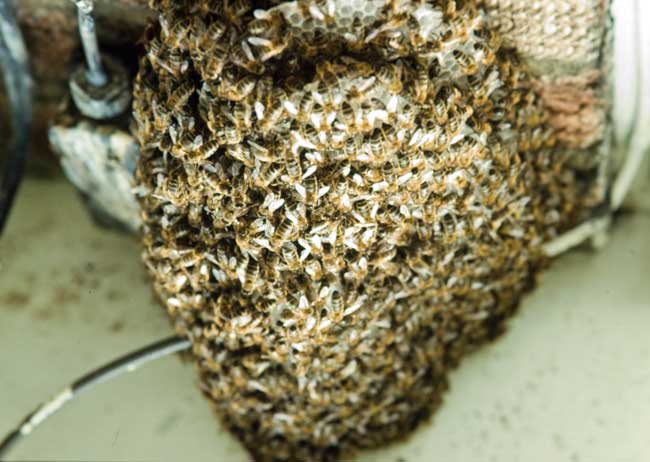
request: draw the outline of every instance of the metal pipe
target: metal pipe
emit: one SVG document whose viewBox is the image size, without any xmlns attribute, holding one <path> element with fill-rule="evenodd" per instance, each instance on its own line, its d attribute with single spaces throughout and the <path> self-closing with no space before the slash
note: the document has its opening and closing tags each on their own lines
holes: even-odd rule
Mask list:
<svg viewBox="0 0 650 462">
<path fill-rule="evenodd" d="M 8 0 L 0 0 L 0 66 L 2 70 L 7 97 L 9 101 L 9 114 L 11 121 L 12 136 L 8 145 L 8 153 L 0 163 L 2 167 L 0 181 L 0 235 L 3 230 L 24 172 L 24 168 L 27 155 L 32 118 L 32 97 L 31 92 L 32 84 L 28 62 L 28 56 L 23 38 L 17 23 L 15 11 L 12 3 Z"/>
<path fill-rule="evenodd" d="M 52 398 L 38 406 L 35 410 L 26 416 L 15 429 L 5 436 L 0 442 L 0 460 L 4 459 L 12 447 L 23 438 L 31 434 L 34 429 L 53 414 L 59 410 L 67 403 L 83 393 L 102 383 L 128 372 L 132 372 L 140 366 L 155 360 L 191 348 L 191 343 L 189 339 L 178 337 L 170 337 L 154 343 L 116 359 L 105 365 L 84 375 L 66 387 Z"/>
<path fill-rule="evenodd" d="M 84 51 L 87 68 L 86 73 L 87 80 L 93 85 L 99 87 L 106 85 L 108 78 L 101 60 L 94 19 L 92 14 L 94 7 L 92 0 L 72 0 L 77 6 L 79 30 L 81 40 Z"/>
</svg>

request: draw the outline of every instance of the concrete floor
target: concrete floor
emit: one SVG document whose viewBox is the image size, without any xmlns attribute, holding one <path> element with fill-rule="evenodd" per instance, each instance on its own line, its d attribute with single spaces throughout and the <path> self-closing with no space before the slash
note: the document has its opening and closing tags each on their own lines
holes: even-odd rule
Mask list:
<svg viewBox="0 0 650 462">
<path fill-rule="evenodd" d="M 650 459 L 650 214 L 623 217 L 614 230 L 610 244 L 598 255 L 579 250 L 563 257 L 542 278 L 538 289 L 525 300 L 519 314 L 511 321 L 509 331 L 500 340 L 468 358 L 450 377 L 451 387 L 438 414 L 405 443 L 358 457 L 358 462 L 493 461 L 642 462 Z M 63 181 L 31 180 L 23 185 L 6 234 L 0 244 L 0 435 L 9 430 L 25 413 L 73 379 L 116 356 L 173 333 L 162 310 L 155 302 L 140 261 L 137 240 L 93 227 L 74 191 Z M 70 404 L 15 448 L 11 460 L 138 460 L 247 461 L 247 456 L 236 442 L 221 428 L 198 391 L 193 367 L 171 356 L 101 386 Z"/>
</svg>

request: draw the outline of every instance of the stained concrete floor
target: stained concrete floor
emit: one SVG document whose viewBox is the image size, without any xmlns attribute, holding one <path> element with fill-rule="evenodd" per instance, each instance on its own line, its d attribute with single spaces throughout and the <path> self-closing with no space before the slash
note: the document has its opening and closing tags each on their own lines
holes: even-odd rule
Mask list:
<svg viewBox="0 0 650 462">
<path fill-rule="evenodd" d="M 359 456 L 358 462 L 492 461 L 643 462 L 650 458 L 650 214 L 623 217 L 614 230 L 610 244 L 598 254 L 578 250 L 561 258 L 541 279 L 538 289 L 525 299 L 519 314 L 510 322 L 510 330 L 499 340 L 466 359 L 450 377 L 451 387 L 439 412 L 405 443 Z M 29 409 L 81 374 L 125 352 L 173 333 L 162 310 L 155 302 L 140 260 L 137 240 L 93 227 L 72 188 L 63 181 L 30 180 L 23 185 L 7 233 L 0 242 L 0 435 L 9 430 Z M 219 425 L 197 388 L 193 367 L 170 356 L 99 387 L 75 401 L 38 429 L 11 454 L 12 460 L 248 461 L 242 449 Z"/>
</svg>

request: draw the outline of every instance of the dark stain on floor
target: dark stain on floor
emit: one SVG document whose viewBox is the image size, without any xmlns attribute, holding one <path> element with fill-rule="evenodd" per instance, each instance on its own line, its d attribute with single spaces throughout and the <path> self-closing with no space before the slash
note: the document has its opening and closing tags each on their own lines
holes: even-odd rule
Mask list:
<svg viewBox="0 0 650 462">
<path fill-rule="evenodd" d="M 37 278 L 35 274 L 30 272 L 25 274 L 25 282 L 27 282 L 29 284 L 33 284 L 36 282 Z"/>
<path fill-rule="evenodd" d="M 18 290 L 12 289 L 7 293 L 0 298 L 0 306 L 12 310 L 19 309 L 24 307 L 30 303 L 31 298 L 29 294 L 25 292 Z"/>
<path fill-rule="evenodd" d="M 183 415 L 177 411 L 173 411 L 164 418 L 156 425 L 155 429 L 155 433 L 159 435 L 164 435 L 170 432 L 173 428 L 177 426 Z"/>
<path fill-rule="evenodd" d="M 124 294 L 121 292 L 115 289 L 109 289 L 106 294 L 106 296 L 107 300 L 112 301 L 116 301 L 120 300 L 124 298 Z"/>
<path fill-rule="evenodd" d="M 52 309 L 44 308 L 38 310 L 33 314 L 33 318 L 40 321 L 45 321 L 49 320 L 53 318 L 54 314 Z"/>
<path fill-rule="evenodd" d="M 55 305 L 65 305 L 78 302 L 80 300 L 80 296 L 78 292 L 70 289 L 69 287 L 63 286 L 57 286 L 54 290 L 51 301 Z"/>
<path fill-rule="evenodd" d="M 110 327 L 111 332 L 116 333 L 117 333 L 121 332 L 124 328 L 124 322 L 120 320 L 117 320 L 112 323 Z"/>
</svg>

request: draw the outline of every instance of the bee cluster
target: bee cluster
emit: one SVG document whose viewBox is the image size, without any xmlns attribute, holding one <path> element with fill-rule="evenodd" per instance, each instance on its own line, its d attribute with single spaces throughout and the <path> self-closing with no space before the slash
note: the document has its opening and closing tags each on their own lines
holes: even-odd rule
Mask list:
<svg viewBox="0 0 650 462">
<path fill-rule="evenodd" d="M 144 222 L 144 259 L 178 332 L 191 338 L 202 388 L 225 423 L 258 460 L 333 460 L 358 448 L 378 446 L 403 436 L 435 409 L 446 386 L 446 373 L 462 356 L 496 335 L 543 263 L 539 245 L 569 225 L 580 193 L 571 169 L 565 169 L 566 151 L 558 142 L 526 70 L 513 51 L 503 48 L 479 1 L 343 0 L 254 1 L 250 0 L 151 1 L 160 19 L 146 31 L 146 51 L 135 85 L 134 111 L 142 152 L 137 177 Z"/>
</svg>

